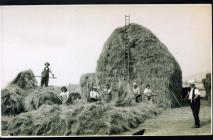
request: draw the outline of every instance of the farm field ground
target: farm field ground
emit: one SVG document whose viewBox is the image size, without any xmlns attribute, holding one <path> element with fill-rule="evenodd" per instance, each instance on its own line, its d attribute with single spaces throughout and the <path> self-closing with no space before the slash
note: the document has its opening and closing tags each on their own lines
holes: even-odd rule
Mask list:
<svg viewBox="0 0 213 140">
<path fill-rule="evenodd" d="M 210 135 L 211 133 L 211 106 L 207 105 L 206 101 L 202 100 L 201 101 L 200 115 L 201 127 L 199 128 L 192 128 L 194 122 L 191 109 L 189 106 L 181 107 L 180 108 L 168 109 L 162 112 L 162 114 L 147 120 L 136 129 L 132 129 L 132 130 L 125 133 L 122 133 L 122 135 L 130 135 L 142 129 L 145 129 L 144 136 L 161 136 L 182 135 Z"/>
</svg>

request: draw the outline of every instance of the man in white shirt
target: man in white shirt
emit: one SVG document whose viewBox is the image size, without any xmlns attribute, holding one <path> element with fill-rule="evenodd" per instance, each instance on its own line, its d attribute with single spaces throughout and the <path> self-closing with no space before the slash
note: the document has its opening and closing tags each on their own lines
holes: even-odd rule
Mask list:
<svg viewBox="0 0 213 140">
<path fill-rule="evenodd" d="M 190 107 L 191 107 L 195 123 L 193 127 L 195 128 L 199 128 L 200 126 L 199 114 L 200 106 L 200 95 L 199 91 L 195 86 L 195 81 L 190 81 L 189 83 L 190 85 L 190 89 L 191 87 L 189 94 Z"/>
<path fill-rule="evenodd" d="M 136 103 L 137 103 L 141 102 L 142 98 L 140 90 L 136 83 L 133 83 L 133 94 L 135 98 Z"/>
<path fill-rule="evenodd" d="M 91 102 L 95 102 L 99 100 L 100 100 L 100 96 L 98 92 L 97 87 L 93 87 L 91 91 L 90 92 L 90 100 Z"/>
</svg>

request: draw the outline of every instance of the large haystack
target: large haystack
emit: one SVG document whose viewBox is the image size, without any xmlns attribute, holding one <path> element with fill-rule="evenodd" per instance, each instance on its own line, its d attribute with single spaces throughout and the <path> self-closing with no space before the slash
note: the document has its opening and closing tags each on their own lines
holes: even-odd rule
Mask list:
<svg viewBox="0 0 213 140">
<path fill-rule="evenodd" d="M 32 70 L 28 70 L 20 72 L 12 82 L 12 84 L 14 84 L 18 86 L 23 89 L 29 89 L 37 87 L 37 83 L 34 73 L 33 74 Z"/>
<path fill-rule="evenodd" d="M 150 84 L 151 88 L 158 96 L 156 101 L 158 105 L 164 107 L 177 106 L 179 101 L 181 100 L 182 80 L 182 73 L 179 65 L 175 59 L 164 44 L 149 30 L 140 25 L 136 24 L 130 24 L 126 29 L 126 33 L 124 27 L 117 28 L 110 36 L 105 43 L 101 54 L 97 62 L 96 77 L 97 75 L 97 83 L 100 85 L 105 85 L 103 84 L 108 83 L 113 87 L 117 88 L 118 81 L 123 79 L 124 75 L 123 68 L 124 70 L 124 54 L 125 52 L 123 47 L 124 41 L 124 35 L 126 35 L 128 47 L 129 47 L 129 60 L 130 82 L 131 85 L 134 81 L 138 83 L 142 91 L 145 89 L 146 84 Z"/>
</svg>

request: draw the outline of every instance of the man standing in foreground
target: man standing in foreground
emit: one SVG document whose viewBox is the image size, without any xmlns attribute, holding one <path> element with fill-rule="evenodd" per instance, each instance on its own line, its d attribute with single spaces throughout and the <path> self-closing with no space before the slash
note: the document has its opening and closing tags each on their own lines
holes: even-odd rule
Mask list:
<svg viewBox="0 0 213 140">
<path fill-rule="evenodd" d="M 193 127 L 194 128 L 199 128 L 200 126 L 199 114 L 200 106 L 200 94 L 198 90 L 195 86 L 195 81 L 190 81 L 189 83 L 190 85 L 190 89 L 191 87 L 189 94 L 190 107 L 191 107 L 195 123 Z"/>
<path fill-rule="evenodd" d="M 49 67 L 50 65 L 49 61 L 48 63 L 47 61 L 45 64 L 44 70 L 42 71 L 41 82 L 41 86 L 42 88 L 44 84 L 46 88 L 48 86 L 49 78 L 49 74 L 50 72 L 54 79 L 54 74 L 52 72 Z"/>
</svg>

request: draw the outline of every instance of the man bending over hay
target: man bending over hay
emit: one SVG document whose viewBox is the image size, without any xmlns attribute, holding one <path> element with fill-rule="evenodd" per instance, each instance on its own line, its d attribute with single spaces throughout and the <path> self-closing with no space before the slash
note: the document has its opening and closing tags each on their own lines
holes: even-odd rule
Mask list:
<svg viewBox="0 0 213 140">
<path fill-rule="evenodd" d="M 67 105 L 72 103 L 72 98 L 70 96 L 69 92 L 68 92 L 66 87 L 64 85 L 61 89 L 61 93 L 59 94 L 59 98 L 60 98 L 63 104 L 67 104 Z"/>
<path fill-rule="evenodd" d="M 136 83 L 133 83 L 133 94 L 135 98 L 136 103 L 138 103 L 142 101 L 142 98 L 140 90 Z"/>
</svg>

